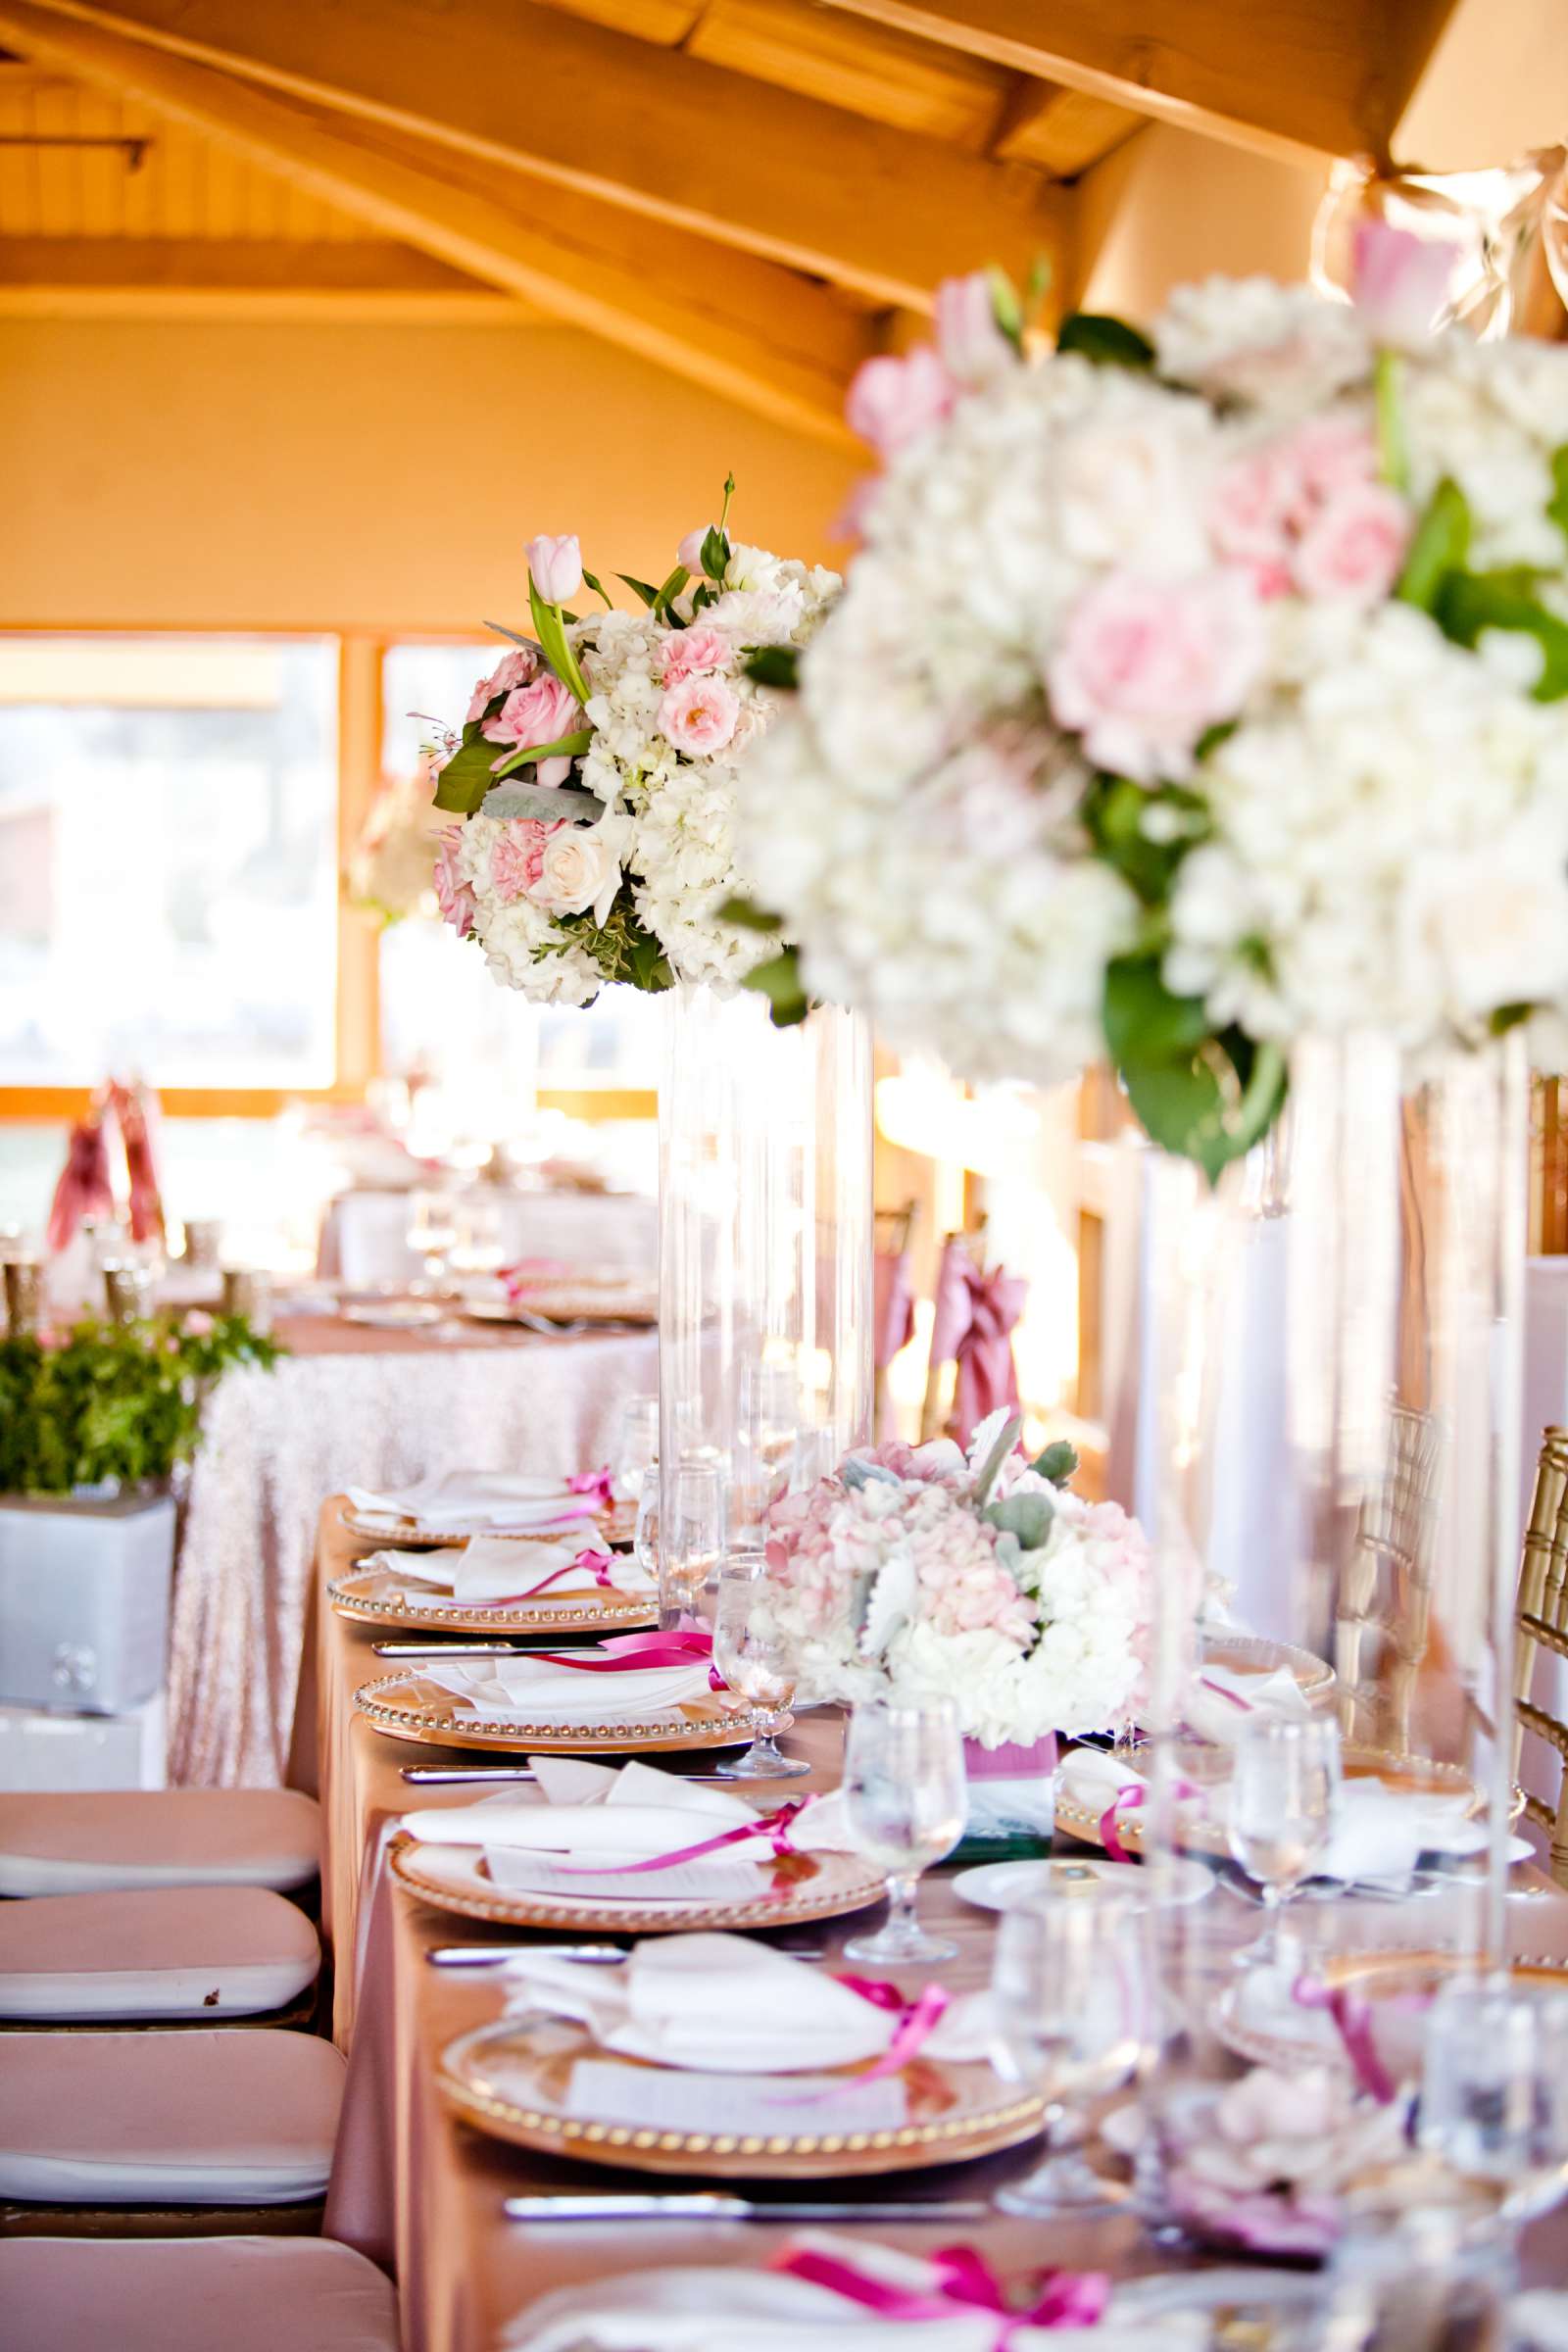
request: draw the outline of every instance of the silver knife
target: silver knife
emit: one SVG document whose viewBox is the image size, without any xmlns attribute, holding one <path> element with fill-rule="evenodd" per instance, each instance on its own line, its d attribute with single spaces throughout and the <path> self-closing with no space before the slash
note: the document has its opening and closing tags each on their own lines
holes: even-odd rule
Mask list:
<svg viewBox="0 0 1568 2352">
<path fill-rule="evenodd" d="M 710 2192 L 681 2192 L 672 2194 L 549 2194 L 509 2196 L 502 2209 L 510 2220 L 548 2222 L 577 2221 L 611 2223 L 634 2220 L 719 2221 L 773 2223 L 836 2222 L 877 2224 L 922 2222 L 947 2225 L 956 2222 L 980 2223 L 993 2217 L 993 2207 L 986 2199 L 762 2201 Z"/>
<path fill-rule="evenodd" d="M 480 1785 L 501 1785 L 536 1781 L 537 1777 L 530 1767 L 400 1767 L 400 1777 L 408 1784 L 418 1787 Z M 726 1786 L 738 1778 L 750 1780 L 762 1777 L 749 1774 L 740 1775 L 720 1769 L 709 1774 L 687 1774 L 670 1771 L 664 1776 L 687 1785 L 706 1786 Z M 657 1765 L 650 1770 L 662 1770 Z"/>
<path fill-rule="evenodd" d="M 454 1640 L 436 1643 L 419 1642 L 378 1641 L 371 1643 L 373 1653 L 383 1657 L 409 1660 L 493 1658 L 530 1655 L 529 1651 L 516 1642 L 468 1642 Z M 560 1637 L 538 1637 L 559 1641 Z"/>
<path fill-rule="evenodd" d="M 631 1956 L 632 1947 L 599 1943 L 571 1943 L 551 1942 L 525 1945 L 457 1945 L 430 1947 L 425 1954 L 426 1963 L 434 1967 L 453 1969 L 480 1969 L 497 1966 L 521 1953 L 547 1952 L 552 1956 L 607 1966 L 620 1965 Z M 808 1962 L 825 1960 L 832 1956 L 825 1947 L 781 1945 L 773 1946 L 790 1958 Z"/>
</svg>

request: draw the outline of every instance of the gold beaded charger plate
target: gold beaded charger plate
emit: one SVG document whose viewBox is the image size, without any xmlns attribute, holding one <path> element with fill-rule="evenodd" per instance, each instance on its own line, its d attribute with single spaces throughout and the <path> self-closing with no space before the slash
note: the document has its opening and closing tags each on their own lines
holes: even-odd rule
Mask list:
<svg viewBox="0 0 1568 2352">
<path fill-rule="evenodd" d="M 466 1302 L 461 1311 L 474 1321 L 524 1326 L 531 1320 L 563 1324 L 597 1324 L 652 1327 L 658 1320 L 658 1295 L 645 1285 L 615 1287 L 611 1285 L 573 1283 L 531 1286 L 514 1300 L 476 1299 Z"/>
<path fill-rule="evenodd" d="M 420 1579 L 416 1569 L 372 1568 L 329 1582 L 327 1595 L 334 1612 L 351 1621 L 385 1627 L 414 1626 L 458 1634 L 582 1635 L 637 1630 L 655 1626 L 659 1612 L 657 1592 L 641 1596 L 601 1589 L 564 1593 L 552 1590 L 505 1603 L 464 1606 L 448 1591 Z"/>
<path fill-rule="evenodd" d="M 730 2179 L 792 2180 L 878 2175 L 975 2159 L 1028 2140 L 1042 2130 L 1044 2098 L 1004 2082 L 987 2063 L 937 2062 L 920 2053 L 895 2075 L 867 2084 L 865 2064 L 800 2075 L 739 2078 L 658 2066 L 606 2049 L 581 2026 L 554 2019 L 502 2020 L 459 2037 L 441 2055 L 439 2080 L 446 2101 L 467 2124 L 514 2144 L 616 2168 Z"/>
<path fill-rule="evenodd" d="M 1337 1679 L 1332 1666 L 1302 1646 L 1259 1636 L 1218 1629 L 1203 1636 L 1202 1663 L 1218 1665 L 1233 1675 L 1267 1677 L 1283 1668 L 1291 1672 L 1302 1692 L 1318 1703 L 1333 1690 Z"/>
<path fill-rule="evenodd" d="M 378 1678 L 354 1691 L 354 1706 L 377 1731 L 411 1742 L 521 1754 L 531 1751 L 567 1754 L 636 1753 L 659 1750 L 699 1750 L 745 1744 L 760 1735 L 764 1727 L 762 1712 L 724 1692 L 691 1699 L 677 1706 L 647 1709 L 642 1719 L 565 1720 L 543 1718 L 537 1721 L 485 1717 L 414 1670 Z"/>
<path fill-rule="evenodd" d="M 1480 1811 L 1485 1799 L 1472 1779 L 1455 1764 L 1370 1746 L 1350 1744 L 1342 1749 L 1342 1773 L 1347 1780 L 1375 1778 L 1392 1791 L 1420 1795 L 1465 1795 L 1469 1813 Z M 1054 1815 L 1056 1828 L 1089 1844 L 1104 1847 L 1103 1809 L 1075 1802 L 1066 1780 L 1058 1779 Z M 1229 1845 L 1224 1826 L 1195 1812 L 1190 1802 L 1181 1806 L 1182 1823 L 1181 1843 L 1190 1852 L 1229 1859 Z M 1130 1853 L 1142 1852 L 1145 1835 L 1145 1816 L 1139 1809 L 1121 1813 L 1115 1824 L 1116 1839 Z M 1209 1749 L 1207 1753 L 1218 1757 L 1225 1752 Z"/>
<path fill-rule="evenodd" d="M 352 1536 L 387 1548 L 417 1550 L 456 1547 L 467 1541 L 466 1536 L 419 1522 L 416 1518 L 387 1512 L 362 1511 L 346 1501 L 340 1511 L 340 1523 Z M 557 1544 L 579 1532 L 585 1544 L 602 1543 L 613 1548 L 629 1548 L 635 1534 L 636 1506 L 617 1500 L 592 1515 L 564 1522 L 552 1529 L 483 1530 L 486 1541 Z"/>
<path fill-rule="evenodd" d="M 426 1904 L 494 1925 L 513 1928 L 641 1935 L 673 1932 L 763 1930 L 843 1916 L 877 1903 L 885 1894 L 886 1879 L 854 1854 L 820 1853 L 786 1856 L 758 1868 L 758 1894 L 743 1902 L 635 1895 L 630 1888 L 624 1901 L 608 1900 L 603 1894 L 572 1896 L 529 1892 L 498 1886 L 487 1874 L 483 1852 L 476 1848 L 423 1843 L 404 1833 L 387 1849 L 393 1874 L 408 1890 Z"/>
<path fill-rule="evenodd" d="M 1351 1989 L 1367 2001 L 1373 2041 L 1392 2077 L 1400 2081 L 1419 2072 L 1425 2007 L 1446 1981 L 1473 1966 L 1467 1954 L 1400 1946 L 1324 1955 L 1311 1963 L 1313 1977 L 1331 1990 Z M 1321 2009 L 1302 2008 L 1298 2022 L 1283 2005 L 1269 2013 L 1269 2023 L 1247 2015 L 1243 2004 L 1244 1986 L 1240 1981 L 1219 1995 L 1210 2012 L 1217 2035 L 1235 2052 L 1278 2072 L 1301 2072 L 1326 2066 L 1349 2066 L 1343 2047 Z M 1544 1989 L 1568 1990 L 1568 1960 L 1546 1957 L 1520 1957 L 1509 1962 L 1508 1976 L 1517 1984 Z"/>
</svg>

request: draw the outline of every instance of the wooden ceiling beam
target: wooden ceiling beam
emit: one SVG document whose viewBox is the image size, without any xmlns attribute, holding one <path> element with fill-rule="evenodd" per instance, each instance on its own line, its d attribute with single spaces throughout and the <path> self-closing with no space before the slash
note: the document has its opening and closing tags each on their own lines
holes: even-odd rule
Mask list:
<svg viewBox="0 0 1568 2352">
<path fill-rule="evenodd" d="M 517 166 L 565 187 L 852 287 L 875 301 L 927 307 L 939 279 L 988 260 L 1024 270 L 1044 252 L 1060 268 L 1065 225 L 1064 199 L 1033 169 L 986 160 L 733 71 L 517 0 L 341 0 L 324 9 L 257 0 L 49 0 L 50 13 L 153 43 L 172 53 L 495 162 Z"/>
<path fill-rule="evenodd" d="M 1224 140 L 1299 160 L 1367 153 L 1381 159 L 1453 0 L 1272 0 L 1243 10 L 1233 0 L 824 0 L 824 4 L 884 27 L 897 29 Z"/>
<path fill-rule="evenodd" d="M 1085 90 L 1027 80 L 1018 82 L 990 148 L 999 157 L 1032 163 L 1061 179 L 1073 179 L 1146 124 L 1147 117 Z"/>
<path fill-rule="evenodd" d="M 515 321 L 529 316 L 518 299 L 402 242 L 366 239 L 339 242 L 208 237 L 10 237 L 0 238 L 0 316 L 66 317 L 284 317 L 320 315 L 408 319 Z"/>
<path fill-rule="evenodd" d="M 797 430 L 843 443 L 842 389 L 858 356 L 870 347 L 869 327 L 827 294 L 765 263 L 649 227 L 612 208 L 562 202 L 557 191 L 513 172 L 452 157 L 450 151 L 282 98 L 271 91 L 23 0 L 0 0 L 0 39 L 99 87 L 118 91 L 240 150 L 396 239 L 657 363 Z"/>
</svg>

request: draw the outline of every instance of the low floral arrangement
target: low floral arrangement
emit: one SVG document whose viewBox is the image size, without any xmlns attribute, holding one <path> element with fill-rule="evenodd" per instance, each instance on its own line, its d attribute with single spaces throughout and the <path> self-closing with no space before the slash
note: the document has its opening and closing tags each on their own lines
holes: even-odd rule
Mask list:
<svg viewBox="0 0 1568 2352">
<path fill-rule="evenodd" d="M 802 1699 L 853 1700 L 878 1694 L 954 1700 L 964 1735 L 988 1747 L 1032 1744 L 1050 1734 L 1106 1730 L 1128 1717 L 1138 1695 L 1153 1600 L 1151 1549 L 1138 1523 L 1110 1501 L 1092 1505 L 1063 1487 L 1077 1460 L 1069 1446 L 1053 1446 L 1031 1462 L 1018 1445 L 1018 1421 L 999 1412 L 976 1429 L 967 1456 L 954 1442 L 883 1446 L 850 1454 L 832 1477 L 771 1505 L 766 1545 L 774 1609 L 797 1653 Z"/>
<path fill-rule="evenodd" d="M 15 1335 L 0 1342 L 0 1494 L 66 1494 L 83 1489 L 107 1493 L 160 1486 L 197 1450 L 205 1394 L 222 1372 L 239 1364 L 271 1368 L 282 1349 L 241 1316 L 193 1312 L 120 1325 L 84 1320 L 63 1335 Z"/>
<path fill-rule="evenodd" d="M 1109 1054 L 1150 1135 L 1215 1172 L 1266 1130 L 1283 1102 L 1287 1050 L 1300 1034 L 1373 1025 L 1420 1058 L 1544 1014 L 1552 1068 L 1568 1001 L 1568 346 L 1437 331 L 1452 250 L 1366 223 L 1353 306 L 1261 279 L 1180 287 L 1147 336 L 1116 318 L 1074 315 L 1041 354 L 1004 280 L 983 275 L 944 286 L 936 346 L 869 361 L 852 388 L 850 417 L 886 463 L 859 502 L 864 545 L 842 597 L 799 664 L 796 708 L 742 769 L 742 850 L 802 959 L 779 958 L 775 1017 L 798 1015 L 808 994 L 869 1008 L 893 1045 L 937 1053 L 963 1076 L 1057 1082 Z"/>
<path fill-rule="evenodd" d="M 423 764 L 416 773 L 382 780 L 347 860 L 345 879 L 351 903 L 388 925 L 418 915 L 433 916 L 437 910 L 431 860 L 438 848 L 438 823 L 432 808 L 432 778 Z"/>
<path fill-rule="evenodd" d="M 536 1001 L 586 1005 L 609 981 L 659 992 L 679 979 L 731 986 L 778 951 L 755 929 L 719 918 L 718 909 L 746 888 L 734 845 L 736 763 L 768 720 L 768 657 L 804 648 L 839 584 L 837 576 L 731 540 L 726 528 L 731 483 L 717 523 L 683 540 L 677 564 L 660 587 L 621 575 L 642 609 L 616 610 L 596 575 L 583 570 L 576 537 L 535 538 L 528 546 L 533 637 L 514 636 L 496 669 L 478 683 L 462 726 L 429 750 L 438 774 L 435 806 L 465 818 L 442 835 L 435 884 L 444 918 L 481 945 L 494 977 Z M 585 587 L 608 608 L 580 619 L 564 608 Z"/>
</svg>

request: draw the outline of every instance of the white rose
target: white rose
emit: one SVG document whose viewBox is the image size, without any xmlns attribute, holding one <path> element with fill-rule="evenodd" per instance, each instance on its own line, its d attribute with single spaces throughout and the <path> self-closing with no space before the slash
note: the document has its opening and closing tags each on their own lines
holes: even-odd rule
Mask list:
<svg viewBox="0 0 1568 2352">
<path fill-rule="evenodd" d="M 546 846 L 539 878 L 528 895 L 554 915 L 578 913 L 592 906 L 597 923 L 605 923 L 621 881 L 620 852 L 621 820 L 609 818 L 590 828 L 573 827 L 554 834 Z"/>
</svg>

